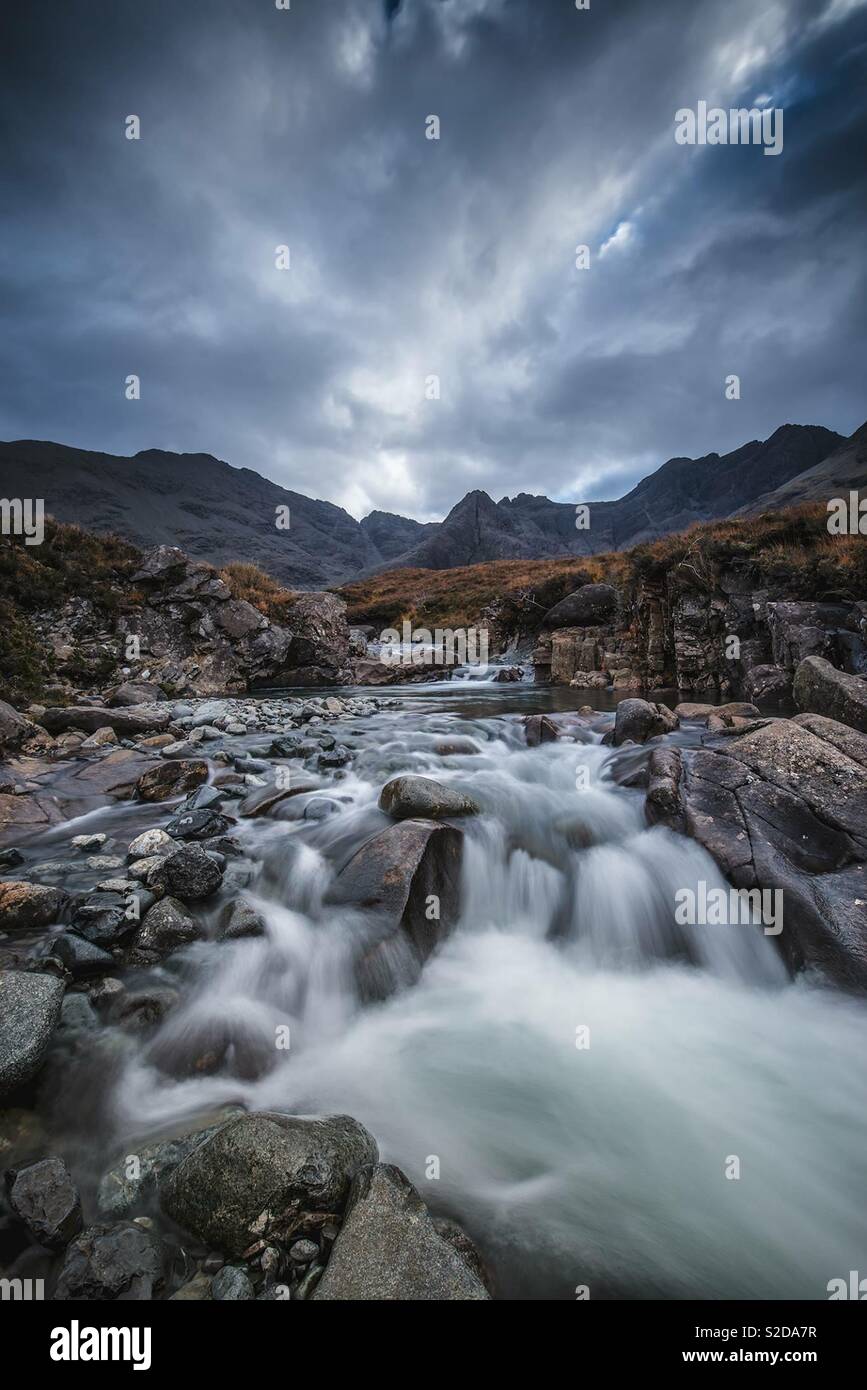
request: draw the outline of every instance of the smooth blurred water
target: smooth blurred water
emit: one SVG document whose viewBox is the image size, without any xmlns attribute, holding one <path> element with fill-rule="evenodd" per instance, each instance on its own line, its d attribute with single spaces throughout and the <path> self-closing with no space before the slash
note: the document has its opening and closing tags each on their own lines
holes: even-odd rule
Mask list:
<svg viewBox="0 0 867 1390">
<path fill-rule="evenodd" d="M 697 844 L 644 823 L 642 794 L 617 785 L 611 774 L 646 757 L 646 750 L 614 752 L 598 742 L 611 718 L 571 721 L 571 741 L 526 748 L 523 721 L 511 712 L 534 696 L 507 686 L 462 706 L 454 689 L 417 692 L 400 708 L 340 729 L 355 754 L 351 772 L 330 787 L 341 809 L 321 823 L 301 820 L 307 796 L 294 797 L 277 812 L 294 818 L 244 822 L 239 830 L 258 867 L 246 894 L 267 920 L 266 938 L 197 945 L 171 961 L 185 996 L 146 1048 L 129 1049 L 112 1098 L 116 1137 L 133 1139 L 231 1100 L 256 1108 L 348 1112 L 370 1126 L 385 1158 L 405 1168 L 431 1205 L 456 1215 L 478 1239 L 504 1296 L 571 1298 L 577 1285 L 589 1284 L 592 1297 L 825 1298 L 827 1280 L 867 1266 L 865 1008 L 857 1000 L 788 978 L 773 941 L 755 927 L 676 927 L 673 894 L 699 881 L 725 886 L 712 861 Z M 389 823 L 376 804 L 383 781 L 400 772 L 426 773 L 474 796 L 483 814 L 466 820 L 461 921 L 417 983 L 375 1006 L 359 1000 L 352 964 L 369 925 L 360 913 L 327 905 L 327 887 L 355 848 Z M 442 754 L 437 745 L 470 738 L 474 753 Z M 275 1050 L 275 1029 L 290 1026 L 291 1050 Z M 214 1051 L 223 1061 L 202 1075 L 198 1059 Z M 724 1175 L 734 1156 L 741 1162 L 739 1181 Z"/>
</svg>

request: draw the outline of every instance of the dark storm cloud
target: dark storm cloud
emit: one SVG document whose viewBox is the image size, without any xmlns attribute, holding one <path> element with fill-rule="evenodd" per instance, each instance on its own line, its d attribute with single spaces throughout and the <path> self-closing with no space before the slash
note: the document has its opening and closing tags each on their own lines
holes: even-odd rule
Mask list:
<svg viewBox="0 0 867 1390">
<path fill-rule="evenodd" d="M 373 506 L 436 517 L 472 486 L 500 495 L 526 490 L 567 498 L 617 496 L 667 456 L 729 449 L 791 420 L 851 430 L 863 419 L 865 112 L 861 67 L 867 35 L 867 7 L 859 0 L 736 0 L 698 7 L 693 0 L 625 1 L 577 12 L 572 0 L 300 0 L 282 11 L 269 0 L 181 5 L 154 0 L 74 0 L 68 5 L 23 7 L 6 37 L 0 113 L 3 128 L 4 232 L 0 262 L 0 437 L 40 437 L 123 453 L 151 447 L 208 452 L 361 513 Z M 751 105 L 761 95 L 785 109 L 785 147 L 778 158 L 754 148 L 689 148 L 674 144 L 674 111 L 694 104 Z M 123 379 L 141 375 L 142 401 L 124 400 Z M 741 376 L 741 401 L 724 400 L 727 374 Z M 128 113 L 142 119 L 141 141 L 123 138 Z M 574 268 L 576 244 L 591 246 L 591 270 Z M 440 116 L 441 140 L 423 138 L 427 115 Z M 441 400 L 425 400 L 425 379 L 440 375 Z M 279 244 L 291 247 L 291 270 L 274 269 Z"/>
</svg>

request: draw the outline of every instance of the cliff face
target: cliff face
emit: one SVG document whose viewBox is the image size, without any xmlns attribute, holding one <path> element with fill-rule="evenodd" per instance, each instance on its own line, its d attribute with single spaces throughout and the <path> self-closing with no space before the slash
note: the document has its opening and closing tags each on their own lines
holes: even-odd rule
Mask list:
<svg viewBox="0 0 867 1390">
<path fill-rule="evenodd" d="M 751 699 L 777 700 L 790 698 L 794 669 L 808 656 L 824 657 L 840 670 L 856 675 L 867 674 L 867 601 L 845 597 L 833 601 L 793 599 L 784 581 L 756 587 L 753 566 L 745 562 L 718 563 L 696 550 L 660 578 L 640 578 L 636 584 L 617 588 L 617 613 L 608 623 L 551 628 L 543 624 L 534 656 L 538 680 L 584 687 L 613 685 L 617 689 L 647 689 L 676 687 L 684 691 L 705 691 Z"/>
</svg>

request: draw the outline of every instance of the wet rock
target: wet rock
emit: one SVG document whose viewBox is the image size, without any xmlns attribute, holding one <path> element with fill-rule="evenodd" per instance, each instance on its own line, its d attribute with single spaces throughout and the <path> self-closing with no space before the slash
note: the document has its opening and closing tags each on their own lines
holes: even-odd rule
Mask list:
<svg viewBox="0 0 867 1390">
<path fill-rule="evenodd" d="M 547 715 L 531 715 L 525 717 L 524 725 L 526 732 L 527 747 L 537 747 L 544 742 L 553 742 L 557 740 L 560 732 L 557 726 Z"/>
<path fill-rule="evenodd" d="M 794 700 L 800 711 L 822 715 L 867 733 L 867 679 L 838 670 L 829 661 L 817 656 L 810 656 L 801 662 L 795 673 L 793 685 Z"/>
<path fill-rule="evenodd" d="M 636 698 L 621 700 L 616 709 L 613 743 L 617 747 L 629 738 L 636 743 L 643 743 L 655 736 L 670 732 L 679 726 L 678 716 L 664 704 L 650 702 Z"/>
<path fill-rule="evenodd" d="M 153 767 L 139 778 L 136 789 L 140 799 L 149 802 L 161 802 L 187 793 L 208 780 L 208 765 L 206 761 L 193 759 L 165 762 Z"/>
<path fill-rule="evenodd" d="M 55 936 L 51 942 L 51 955 L 60 961 L 74 979 L 81 979 L 88 976 L 103 974 L 115 967 L 114 957 L 107 951 L 75 932 L 67 931 Z"/>
<path fill-rule="evenodd" d="M 202 785 L 185 800 L 183 807 L 183 811 L 208 809 L 216 806 L 220 801 L 225 793 L 218 787 L 209 785 Z"/>
<path fill-rule="evenodd" d="M 116 1220 L 144 1210 L 156 1202 L 159 1184 L 197 1147 L 215 1134 L 220 1125 L 213 1123 L 173 1137 L 139 1147 L 132 1153 L 123 1156 L 100 1180 L 97 1196 L 98 1210 L 103 1218 Z M 220 1123 L 224 1122 L 226 1116 L 221 1116 Z"/>
<path fill-rule="evenodd" d="M 61 1039 L 92 1032 L 99 1027 L 99 1020 L 88 995 L 81 993 L 67 993 L 63 1001 L 57 1035 Z"/>
<path fill-rule="evenodd" d="M 226 1265 L 212 1278 L 212 1296 L 215 1300 L 224 1301 L 252 1300 L 255 1296 L 254 1288 L 245 1270 L 238 1266 Z"/>
<path fill-rule="evenodd" d="M 128 681 L 117 686 L 108 696 L 108 704 L 113 707 L 145 705 L 163 701 L 167 698 L 160 686 L 152 682 L 142 681 Z"/>
<path fill-rule="evenodd" d="M 351 752 L 345 745 L 337 744 L 333 749 L 322 751 L 318 757 L 318 768 L 325 770 L 341 768 L 347 765 L 351 760 Z"/>
<path fill-rule="evenodd" d="M 289 1256 L 293 1263 L 300 1265 L 307 1265 L 317 1258 L 319 1251 L 319 1246 L 308 1238 L 294 1242 L 289 1251 Z"/>
<path fill-rule="evenodd" d="M 93 1225 L 77 1237 L 69 1247 L 54 1293 L 55 1300 L 151 1300 L 161 1291 L 164 1281 L 162 1248 L 158 1238 L 150 1231 L 134 1223 L 121 1221 L 110 1225 Z"/>
<path fill-rule="evenodd" d="M 322 1278 L 312 1296 L 313 1300 L 416 1301 L 488 1300 L 487 1289 L 459 1251 L 439 1234 L 424 1202 L 406 1176 L 392 1165 L 377 1165 L 363 1171 L 354 1181 L 344 1221 Z"/>
<path fill-rule="evenodd" d="M 371 1135 L 347 1115 L 314 1120 L 265 1112 L 241 1116 L 220 1128 L 214 1136 L 188 1156 L 159 1186 L 162 1208 L 175 1222 L 210 1244 L 237 1256 L 257 1241 L 287 1241 L 306 1211 L 333 1211 L 343 1206 L 353 1177 L 364 1165 L 376 1162 L 377 1146 Z"/>
<path fill-rule="evenodd" d="M 165 955 L 177 948 L 199 938 L 203 934 L 198 925 L 187 912 L 182 903 L 169 896 L 163 898 L 148 910 L 143 919 L 135 944 L 138 950 L 155 953 L 159 956 Z"/>
<path fill-rule="evenodd" d="M 52 1250 L 62 1250 L 83 1228 L 80 1196 L 62 1159 L 52 1157 L 18 1170 L 9 1185 L 9 1197 L 12 1208 L 27 1227 L 36 1242 Z"/>
<path fill-rule="evenodd" d="M 542 629 L 596 626 L 607 622 L 616 615 L 618 599 L 617 592 L 611 585 L 602 583 L 584 585 L 548 610 L 542 620 Z"/>
<path fill-rule="evenodd" d="M 744 677 L 743 686 L 744 693 L 751 700 L 756 700 L 771 704 L 789 700 L 792 692 L 792 672 L 774 664 L 757 664 L 750 669 Z"/>
<path fill-rule="evenodd" d="M 60 920 L 69 901 L 68 894 L 59 888 L 12 880 L 0 882 L 0 931 L 30 930 L 54 924 Z"/>
<path fill-rule="evenodd" d="M 434 752 L 440 756 L 467 756 L 478 755 L 479 750 L 470 738 L 455 737 L 451 739 L 440 741 L 434 747 Z"/>
<path fill-rule="evenodd" d="M 24 863 L 24 858 L 18 850 L 12 847 L 0 850 L 0 870 L 5 870 L 17 867 Z"/>
<path fill-rule="evenodd" d="M 73 847 L 81 850 L 92 851 L 101 848 L 105 843 L 108 837 L 105 833 L 94 833 L 75 836 L 70 842 Z"/>
<path fill-rule="evenodd" d="M 304 809 L 304 819 L 310 821 L 323 821 L 340 810 L 340 804 L 332 799 L 324 797 L 319 797 L 308 802 Z"/>
<path fill-rule="evenodd" d="M 148 877 L 149 886 L 162 887 L 172 897 L 186 901 L 198 900 L 210 896 L 221 886 L 223 875 L 222 870 L 215 861 L 199 844 L 191 843 L 176 851 L 164 859 L 156 872 Z"/>
<path fill-rule="evenodd" d="M 89 706 L 83 705 L 64 708 L 47 708 L 38 723 L 51 734 L 58 734 L 70 730 L 77 730 L 91 735 L 104 726 L 110 726 L 118 736 L 132 739 L 165 729 L 172 719 L 168 708 L 150 705 L 142 705 L 119 709 L 110 709 L 103 706 Z"/>
<path fill-rule="evenodd" d="M 848 726 L 812 714 L 792 720 L 776 719 L 753 725 L 744 732 L 709 739 L 701 749 L 656 749 L 651 756 L 647 814 L 652 823 L 663 823 L 692 836 L 709 851 L 731 883 L 740 888 L 781 889 L 784 912 L 778 943 L 793 971 L 808 965 L 848 988 L 867 990 L 867 924 L 863 907 L 867 894 L 867 738 Z"/>
<path fill-rule="evenodd" d="M 171 1295 L 169 1301 L 208 1301 L 213 1299 L 211 1278 L 203 1272 L 199 1272 Z"/>
<path fill-rule="evenodd" d="M 464 833 L 455 827 L 424 820 L 407 820 L 391 826 L 370 839 L 355 853 L 337 877 L 328 894 L 329 901 L 363 909 L 370 913 L 375 934 L 361 945 L 356 968 L 363 992 L 371 998 L 383 997 L 401 983 L 410 983 L 436 946 L 447 937 L 458 916 L 459 885 Z"/>
<path fill-rule="evenodd" d="M 265 935 L 266 930 L 264 922 L 259 913 L 248 903 L 240 899 L 227 905 L 221 916 L 218 927 L 218 938 L 228 940 Z"/>
<path fill-rule="evenodd" d="M 71 921 L 75 933 L 93 944 L 106 949 L 120 944 L 137 929 L 138 924 L 134 916 L 130 914 L 127 899 L 120 893 L 99 893 L 79 901 L 76 906 Z"/>
<path fill-rule="evenodd" d="M 159 855 L 167 855 L 177 849 L 177 842 L 162 829 L 152 829 L 137 836 L 130 844 L 127 851 L 128 860 L 138 860 Z"/>
<path fill-rule="evenodd" d="M 0 1173 L 15 1167 L 21 1167 L 38 1159 L 48 1148 L 48 1138 L 42 1120 L 34 1111 L 18 1107 L 2 1107 L 0 1111 Z"/>
<path fill-rule="evenodd" d="M 64 991 L 64 983 L 52 975 L 33 972 L 3 971 L 0 975 L 0 1096 L 6 1095 L 32 1078 L 40 1068 L 59 1020 Z"/>
<path fill-rule="evenodd" d="M 416 818 L 443 819 L 479 813 L 480 808 L 471 798 L 428 777 L 405 775 L 393 779 L 384 786 L 380 794 L 379 805 L 382 810 L 397 820 Z"/>
<path fill-rule="evenodd" d="M 204 840 L 212 837 L 224 835 L 231 827 L 233 822 L 229 817 L 209 809 L 184 812 L 176 816 L 168 823 L 167 832 L 177 840 Z"/>
<path fill-rule="evenodd" d="M 108 1010 L 107 1016 L 109 1021 L 129 1031 L 142 1031 L 154 1026 L 162 1021 L 165 1017 L 177 1004 L 179 997 L 177 990 L 169 988 L 153 988 L 134 992 L 125 991 L 114 1000 Z"/>
</svg>

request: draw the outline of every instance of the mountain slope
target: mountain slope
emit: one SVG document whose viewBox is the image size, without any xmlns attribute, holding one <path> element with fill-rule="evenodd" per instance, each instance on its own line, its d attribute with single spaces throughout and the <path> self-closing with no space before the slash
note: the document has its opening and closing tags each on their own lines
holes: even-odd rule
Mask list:
<svg viewBox="0 0 867 1390">
<path fill-rule="evenodd" d="M 379 510 L 359 522 L 341 508 L 283 488 L 249 469 L 237 469 L 209 455 L 143 451 L 130 458 L 81 450 L 39 440 L 0 443 L 0 491 L 4 497 L 41 497 L 48 514 L 63 522 L 76 522 L 97 533 L 114 532 L 141 547 L 162 543 L 176 544 L 189 555 L 222 566 L 234 560 L 251 561 L 294 590 L 322 588 L 394 567 L 442 569 L 497 560 L 592 554 L 619 549 L 682 529 L 694 522 L 722 518 L 771 495 L 840 450 L 843 437 L 819 426 L 784 425 L 765 442 L 753 441 L 722 457 L 670 460 L 617 501 L 591 503 L 589 530 L 576 530 L 574 505 L 527 494 L 494 502 L 484 491 L 469 492 L 440 523 L 422 523 Z M 290 508 L 290 529 L 277 529 L 277 508 Z"/>
<path fill-rule="evenodd" d="M 735 516 L 753 516 L 769 510 L 775 510 L 814 500 L 826 501 L 839 496 L 847 497 L 850 490 L 867 491 L 867 421 L 825 459 L 774 489 L 766 491 L 754 501 L 735 512 Z"/>
<path fill-rule="evenodd" d="M 714 453 L 697 460 L 672 458 L 618 501 L 589 503 L 590 529 L 577 530 L 575 506 L 524 494 L 495 503 L 484 491 L 469 493 L 448 515 L 437 531 L 391 563 L 400 567 L 438 569 L 504 559 L 529 558 L 567 554 L 589 555 L 623 548 L 679 530 L 693 523 L 720 519 L 820 462 L 843 442 L 841 435 L 818 426 L 783 425 L 766 441 L 753 441 L 722 457 Z"/>
</svg>

